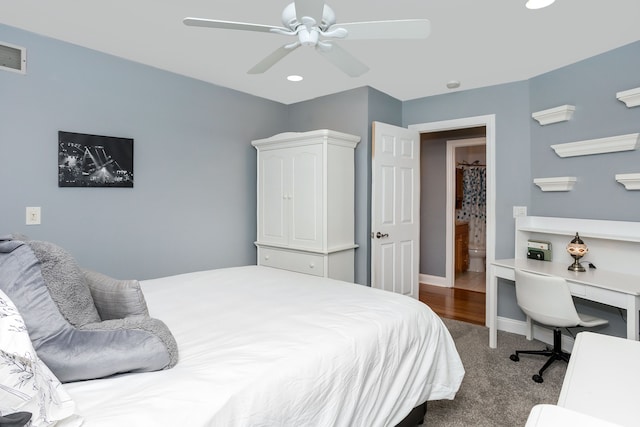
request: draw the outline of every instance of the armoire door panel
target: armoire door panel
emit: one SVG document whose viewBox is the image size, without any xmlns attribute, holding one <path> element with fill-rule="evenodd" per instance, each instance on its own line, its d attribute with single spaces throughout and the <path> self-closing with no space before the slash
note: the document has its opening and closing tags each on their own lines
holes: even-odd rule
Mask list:
<svg viewBox="0 0 640 427">
<path fill-rule="evenodd" d="M 291 224 L 290 243 L 304 247 L 321 249 L 322 245 L 322 215 L 323 187 L 322 146 L 315 145 L 292 150 L 292 175 L 291 184 L 292 188 L 290 204 L 291 214 Z"/>
<path fill-rule="evenodd" d="M 262 213 L 258 216 L 262 222 L 260 229 L 261 233 L 259 240 L 272 243 L 284 243 L 288 240 L 287 233 L 287 208 L 288 204 L 285 187 L 286 165 L 286 160 L 284 156 L 274 153 L 268 153 L 261 158 L 260 182 L 258 191 L 261 193 L 261 199 L 263 202 L 258 206 Z"/>
</svg>

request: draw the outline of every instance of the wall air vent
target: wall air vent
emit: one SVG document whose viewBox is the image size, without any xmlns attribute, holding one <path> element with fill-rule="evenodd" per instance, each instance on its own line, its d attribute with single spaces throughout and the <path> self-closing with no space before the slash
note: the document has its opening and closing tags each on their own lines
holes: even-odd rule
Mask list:
<svg viewBox="0 0 640 427">
<path fill-rule="evenodd" d="M 0 69 L 10 71 L 26 74 L 26 49 L 22 47 L 11 45 L 0 41 Z"/>
</svg>

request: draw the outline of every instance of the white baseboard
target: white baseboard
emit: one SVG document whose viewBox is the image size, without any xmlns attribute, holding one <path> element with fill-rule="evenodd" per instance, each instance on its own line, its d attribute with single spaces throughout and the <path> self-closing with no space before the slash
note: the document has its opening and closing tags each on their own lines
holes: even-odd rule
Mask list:
<svg viewBox="0 0 640 427">
<path fill-rule="evenodd" d="M 497 329 L 503 331 L 517 334 L 522 335 L 526 335 L 526 322 L 498 316 L 497 319 Z"/>
<path fill-rule="evenodd" d="M 498 316 L 497 321 L 497 329 L 503 331 L 526 336 L 527 330 L 527 325 L 526 321 L 521 321 Z M 533 338 L 551 346 L 553 345 L 553 329 L 543 327 L 542 326 L 534 325 Z M 571 352 L 574 344 L 574 339 L 563 334 L 562 339 L 562 348 L 564 351 Z"/>
<path fill-rule="evenodd" d="M 420 283 L 423 283 L 436 286 L 445 287 L 452 287 L 451 285 L 447 283 L 446 278 L 446 277 L 439 276 L 435 276 L 423 274 L 419 274 L 419 279 Z"/>
</svg>

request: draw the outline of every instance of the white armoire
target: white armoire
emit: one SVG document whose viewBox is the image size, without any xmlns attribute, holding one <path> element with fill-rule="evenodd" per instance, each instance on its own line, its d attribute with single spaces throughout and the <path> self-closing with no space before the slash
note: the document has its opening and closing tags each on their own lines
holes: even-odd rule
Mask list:
<svg viewBox="0 0 640 427">
<path fill-rule="evenodd" d="M 308 132 L 279 134 L 272 137 L 253 141 L 252 144 L 257 150 L 257 264 L 353 282 L 354 278 L 354 251 L 357 246 L 354 241 L 354 150 L 361 137 L 328 130 L 318 130 Z"/>
</svg>

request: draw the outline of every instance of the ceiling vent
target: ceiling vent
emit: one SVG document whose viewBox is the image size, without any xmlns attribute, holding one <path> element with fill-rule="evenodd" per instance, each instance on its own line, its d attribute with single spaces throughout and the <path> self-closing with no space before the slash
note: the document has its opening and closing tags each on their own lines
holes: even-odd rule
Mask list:
<svg viewBox="0 0 640 427">
<path fill-rule="evenodd" d="M 0 69 L 10 71 L 26 74 L 26 49 L 22 47 L 11 45 L 6 43 L 0 42 Z"/>
</svg>

